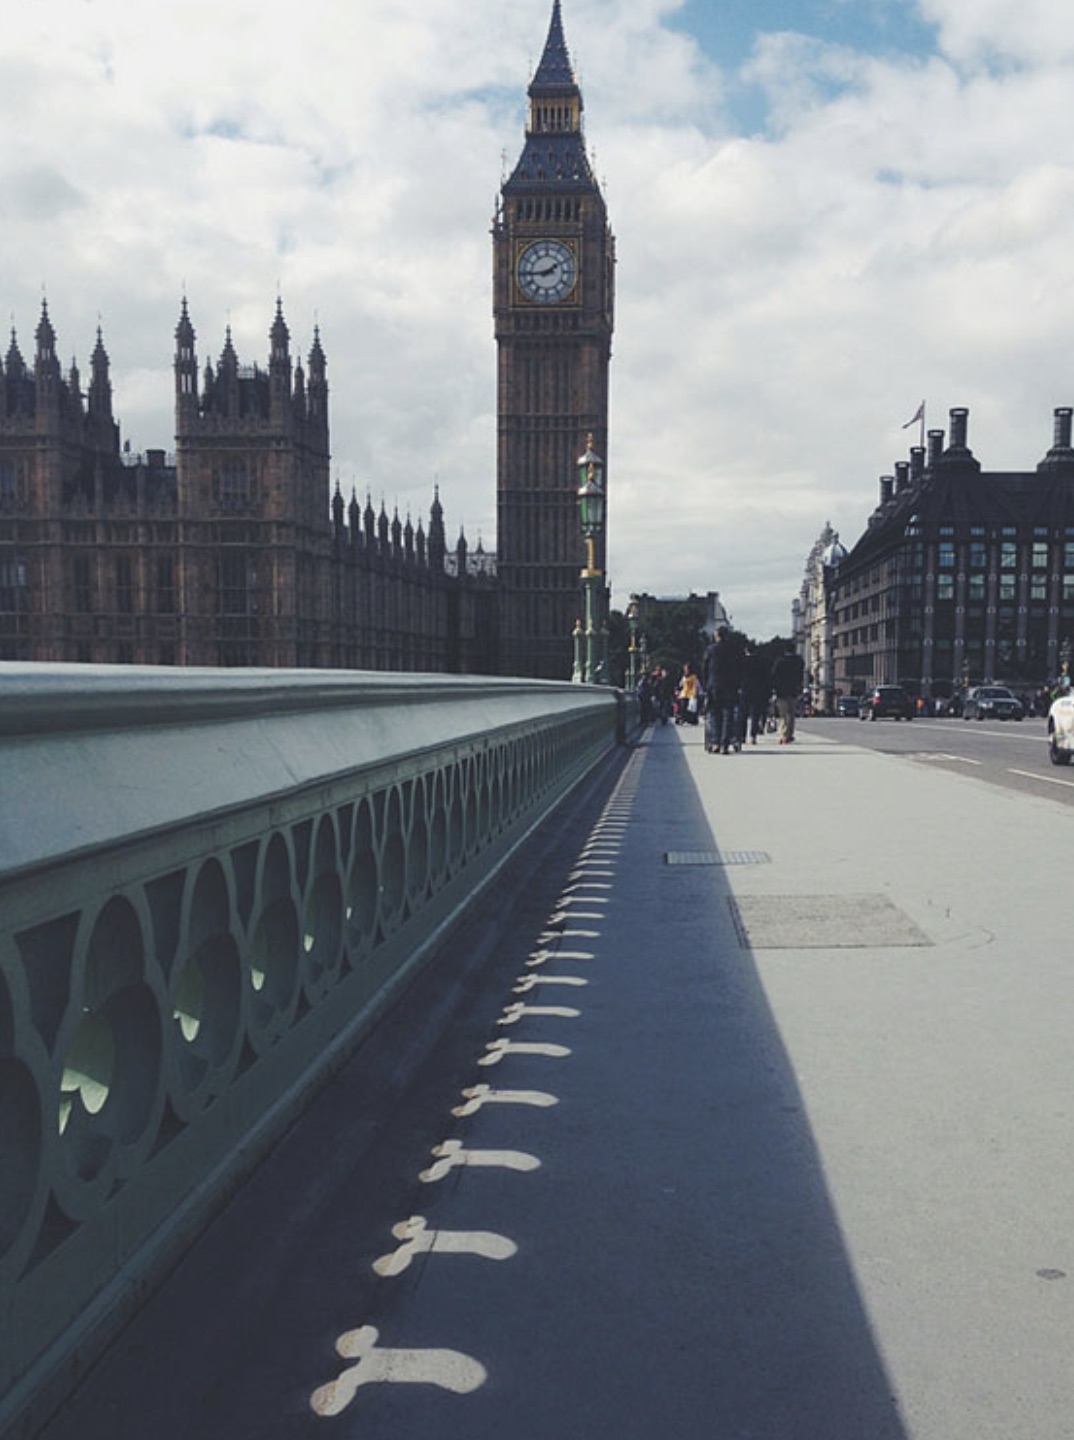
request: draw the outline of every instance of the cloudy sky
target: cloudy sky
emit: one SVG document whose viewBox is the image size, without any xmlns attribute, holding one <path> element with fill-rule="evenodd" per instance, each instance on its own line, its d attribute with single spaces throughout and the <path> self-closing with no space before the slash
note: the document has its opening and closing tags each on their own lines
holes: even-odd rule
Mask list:
<svg viewBox="0 0 1074 1440">
<path fill-rule="evenodd" d="M 879 483 L 919 433 L 903 428 L 924 398 L 929 427 L 947 428 L 950 407 L 970 407 L 970 444 L 986 469 L 1031 469 L 1050 446 L 1053 407 L 1074 403 L 1074 39 L 1068 0 L 563 0 L 564 27 L 586 102 L 586 132 L 618 241 L 617 324 L 612 365 L 610 578 L 618 607 L 634 589 L 664 594 L 719 590 L 737 625 L 758 637 L 785 632 L 807 554 L 827 520 L 852 545 L 875 503 Z M 64 361 L 77 360 L 85 376 L 99 323 L 111 359 L 116 413 L 132 449 L 173 448 L 172 337 L 185 293 L 203 363 L 218 358 L 229 323 L 241 363 L 265 363 L 277 293 L 302 357 L 318 324 L 329 365 L 334 475 L 343 488 L 421 518 L 439 482 L 450 531 L 495 547 L 495 359 L 491 315 L 491 222 L 500 181 L 522 150 L 526 87 L 546 37 L 552 0 L 84 0 L 6 6 L 0 69 L 0 302 L 28 359 L 44 294 Z"/>
</svg>

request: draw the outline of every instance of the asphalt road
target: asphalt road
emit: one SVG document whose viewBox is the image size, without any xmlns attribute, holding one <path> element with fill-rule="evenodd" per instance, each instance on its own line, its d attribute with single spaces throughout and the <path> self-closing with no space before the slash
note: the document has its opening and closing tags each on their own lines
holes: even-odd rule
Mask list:
<svg viewBox="0 0 1074 1440">
<path fill-rule="evenodd" d="M 875 722 L 817 717 L 799 722 L 802 731 L 825 739 L 906 757 L 1026 794 L 1035 795 L 1074 805 L 1074 770 L 1053 766 L 1048 759 L 1046 719 L 1036 716 L 1021 722 L 980 722 L 957 719 L 917 719 L 910 723 L 886 719 Z"/>
</svg>

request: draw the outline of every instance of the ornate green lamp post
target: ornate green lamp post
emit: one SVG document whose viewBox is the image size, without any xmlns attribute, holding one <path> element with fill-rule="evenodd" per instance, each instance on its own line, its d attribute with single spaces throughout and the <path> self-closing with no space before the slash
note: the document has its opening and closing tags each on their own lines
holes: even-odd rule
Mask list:
<svg viewBox="0 0 1074 1440">
<path fill-rule="evenodd" d="M 639 679 L 638 664 L 639 651 L 638 642 L 639 603 L 637 595 L 631 595 L 626 614 L 629 633 L 628 670 L 627 680 L 628 688 L 633 692 Z"/>
<path fill-rule="evenodd" d="M 603 623 L 603 573 L 596 565 L 597 541 L 605 530 L 606 500 L 602 482 L 603 462 L 593 449 L 593 437 L 591 433 L 587 438 L 585 453 L 578 460 L 579 478 L 578 494 L 582 535 L 586 542 L 586 567 L 581 576 L 584 601 L 584 622 L 575 629 L 575 678 L 585 683 L 607 683 L 607 631 Z"/>
</svg>

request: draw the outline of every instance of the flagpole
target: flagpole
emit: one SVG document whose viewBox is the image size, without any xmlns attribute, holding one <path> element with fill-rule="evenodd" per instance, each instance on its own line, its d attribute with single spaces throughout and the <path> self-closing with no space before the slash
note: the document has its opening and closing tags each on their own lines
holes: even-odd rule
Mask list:
<svg viewBox="0 0 1074 1440">
<path fill-rule="evenodd" d="M 908 428 L 916 423 L 920 422 L 920 446 L 923 451 L 925 447 L 925 422 L 926 403 L 923 399 L 909 422 L 903 425 L 903 429 Z"/>
</svg>

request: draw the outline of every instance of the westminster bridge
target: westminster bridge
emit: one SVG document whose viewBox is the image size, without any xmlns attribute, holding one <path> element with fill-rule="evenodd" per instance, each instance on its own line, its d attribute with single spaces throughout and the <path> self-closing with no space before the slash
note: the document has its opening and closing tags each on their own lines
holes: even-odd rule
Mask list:
<svg viewBox="0 0 1074 1440">
<path fill-rule="evenodd" d="M 945 753 L 925 754 L 926 726 L 898 727 L 899 755 L 868 748 L 882 727 L 807 722 L 795 744 L 708 757 L 697 729 L 638 728 L 623 696 L 600 687 L 446 677 L 26 667 L 0 666 L 0 1432 L 6 1440 L 269 1440 L 339 1435 L 364 1439 L 679 1440 L 1039 1440 L 1073 1433 L 1070 1095 L 1074 994 L 1061 936 L 1069 821 L 1061 777 L 1041 768 L 1040 793 L 997 792 L 955 753 L 957 730 L 938 731 Z M 1020 725 L 994 738 L 1032 784 L 1031 730 Z"/>
</svg>

